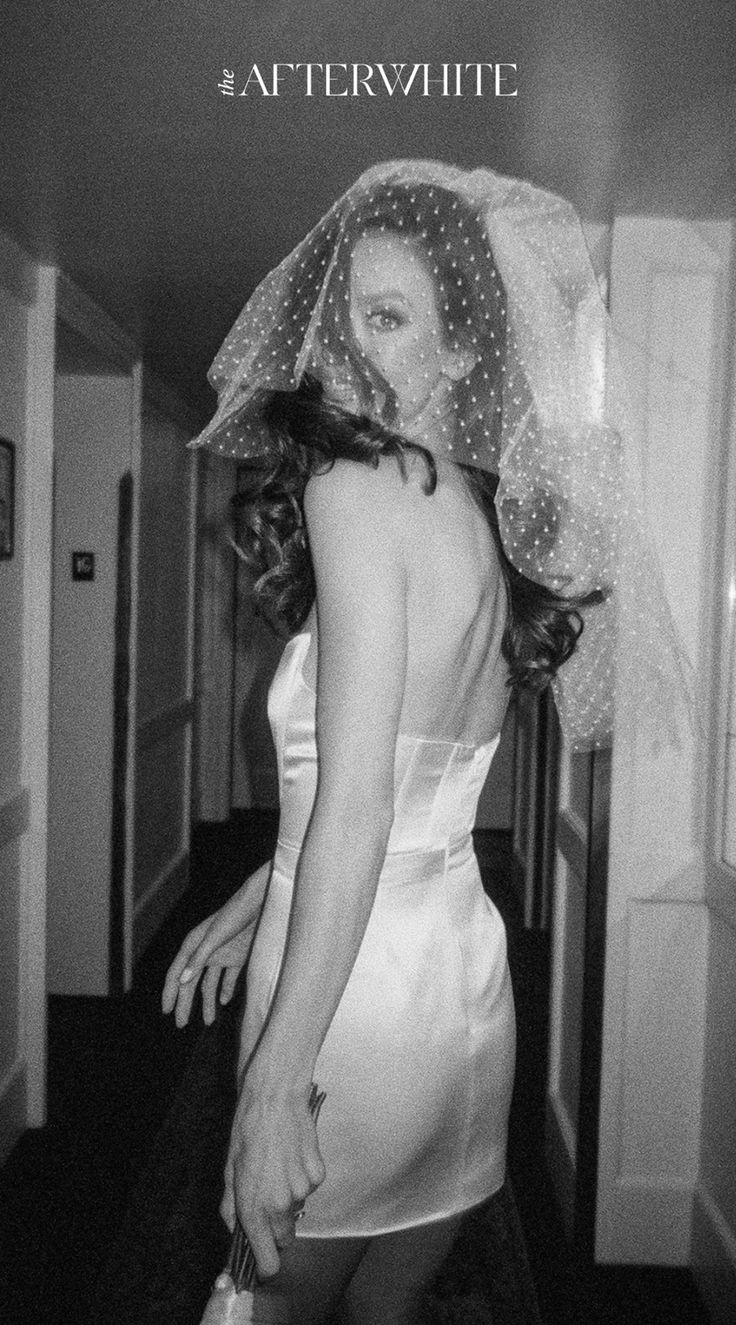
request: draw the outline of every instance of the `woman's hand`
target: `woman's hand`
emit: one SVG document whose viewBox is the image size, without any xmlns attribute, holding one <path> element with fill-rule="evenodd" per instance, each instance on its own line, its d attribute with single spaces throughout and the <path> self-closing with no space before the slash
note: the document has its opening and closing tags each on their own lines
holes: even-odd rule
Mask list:
<svg viewBox="0 0 736 1325">
<path fill-rule="evenodd" d="M 270 866 L 266 865 L 256 872 L 225 905 L 189 932 L 167 973 L 162 995 L 162 1008 L 165 1014 L 175 1010 L 176 1026 L 181 1027 L 187 1024 L 200 977 L 204 1022 L 209 1025 L 214 1021 L 219 987 L 219 1002 L 224 1005 L 231 999 L 240 973 L 247 960 L 252 944 Z"/>
<path fill-rule="evenodd" d="M 318 1146 L 315 1121 L 308 1107 L 309 1088 L 294 1090 L 287 1094 L 254 1089 L 247 1073 L 235 1116 L 225 1177 L 225 1191 L 220 1208 L 220 1214 L 232 1232 L 236 1213 L 255 1255 L 259 1277 L 266 1278 L 276 1275 L 280 1265 L 280 1251 L 294 1240 L 296 1211 L 325 1178 L 325 1167 Z"/>
</svg>

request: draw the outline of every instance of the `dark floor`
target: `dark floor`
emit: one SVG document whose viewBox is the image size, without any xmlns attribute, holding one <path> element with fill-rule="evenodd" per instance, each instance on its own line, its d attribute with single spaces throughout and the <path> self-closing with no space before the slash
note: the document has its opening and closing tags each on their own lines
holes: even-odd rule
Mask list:
<svg viewBox="0 0 736 1325">
<path fill-rule="evenodd" d="M 130 1194 L 168 1110 L 199 1035 L 196 1025 L 179 1032 L 158 1013 L 158 993 L 165 970 L 186 931 L 213 908 L 269 853 L 275 826 L 274 815 L 238 815 L 230 826 L 201 826 L 193 844 L 192 887 L 138 966 L 134 990 L 122 1000 L 50 999 L 49 1123 L 44 1129 L 24 1135 L 0 1175 L 0 1321 L 5 1325 L 49 1325 L 83 1320 L 97 1275 L 121 1221 Z M 708 1322 L 686 1270 L 620 1269 L 586 1266 L 566 1242 L 543 1166 L 543 1133 L 548 945 L 545 937 L 522 928 L 510 882 L 508 840 L 504 834 L 484 834 L 477 843 L 486 885 L 506 918 L 519 1026 L 519 1058 L 510 1137 L 509 1166 L 544 1320 L 550 1325 L 673 1325 Z"/>
</svg>

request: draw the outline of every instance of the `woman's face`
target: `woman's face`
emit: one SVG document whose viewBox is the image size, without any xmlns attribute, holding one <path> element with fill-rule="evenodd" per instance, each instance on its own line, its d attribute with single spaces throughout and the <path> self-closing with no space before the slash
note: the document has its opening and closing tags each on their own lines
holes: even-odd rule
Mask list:
<svg viewBox="0 0 736 1325">
<path fill-rule="evenodd" d="M 449 409 L 453 380 L 462 375 L 458 366 L 459 355 L 446 345 L 444 329 L 437 306 L 434 282 L 417 243 L 408 242 L 397 233 L 375 232 L 359 238 L 353 251 L 350 279 L 350 322 L 355 339 L 370 363 L 387 381 L 395 394 L 398 408 L 397 426 L 405 431 L 429 416 L 439 417 Z"/>
</svg>

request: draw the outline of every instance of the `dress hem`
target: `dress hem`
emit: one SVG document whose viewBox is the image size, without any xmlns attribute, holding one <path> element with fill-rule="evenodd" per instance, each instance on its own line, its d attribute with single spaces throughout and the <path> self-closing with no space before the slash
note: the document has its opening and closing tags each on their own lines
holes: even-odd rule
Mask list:
<svg viewBox="0 0 736 1325">
<path fill-rule="evenodd" d="M 308 1238 L 336 1239 L 343 1238 L 367 1238 L 405 1231 L 444 1221 L 459 1215 L 466 1215 L 483 1205 L 501 1190 L 505 1182 L 505 1174 L 501 1181 L 487 1194 L 467 1205 L 461 1205 L 423 1219 L 417 1219 L 393 1225 L 389 1227 L 353 1230 L 330 1231 L 326 1232 L 319 1231 L 311 1232 L 306 1229 L 301 1229 L 298 1223 L 295 1231 L 297 1239 Z"/>
</svg>

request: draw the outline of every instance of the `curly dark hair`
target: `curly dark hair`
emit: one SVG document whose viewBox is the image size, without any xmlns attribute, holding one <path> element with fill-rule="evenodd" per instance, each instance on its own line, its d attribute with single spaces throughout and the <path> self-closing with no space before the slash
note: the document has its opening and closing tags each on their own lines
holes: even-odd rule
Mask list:
<svg viewBox="0 0 736 1325">
<path fill-rule="evenodd" d="M 255 603 L 293 632 L 301 627 L 315 600 L 315 583 L 302 502 L 307 479 L 343 458 L 377 467 L 381 455 L 395 456 L 405 477 L 407 452 L 421 453 L 426 463 L 425 493 L 432 495 L 438 479 L 432 453 L 394 431 L 397 412 L 395 392 L 356 344 L 343 297 L 325 298 L 319 338 L 326 354 L 338 353 L 361 385 L 363 413 L 352 412 L 330 400 L 317 376 L 307 371 L 295 391 L 266 390 L 247 408 L 256 409 L 269 443 L 265 455 L 241 465 L 239 492 L 234 500 L 238 536 L 245 556 L 256 572 Z M 500 375 L 506 331 L 506 298 L 499 272 L 494 270 L 494 304 L 477 300 L 475 279 L 479 264 L 493 261 L 481 219 L 455 196 L 435 185 L 393 185 L 376 189 L 345 220 L 341 243 L 332 229 L 324 237 L 324 252 L 314 250 L 314 262 L 326 268 L 331 257 L 327 296 L 348 280 L 353 242 L 368 231 L 395 231 L 416 241 L 433 271 L 447 343 L 455 348 L 472 342 L 474 366 L 468 377 L 454 386 L 455 402 L 464 421 L 469 455 L 477 442 L 487 455 L 497 453 L 501 419 Z M 471 489 L 491 526 L 505 582 L 509 612 L 502 645 L 512 687 L 541 691 L 573 652 L 584 626 L 580 608 L 603 601 L 605 594 L 597 589 L 583 597 L 564 597 L 522 575 L 510 561 L 502 544 L 494 499 L 499 480 L 493 472 L 463 464 Z M 544 529 L 551 547 L 556 537 L 556 516 L 540 492 L 536 529 Z M 295 281 L 292 300 L 295 312 L 305 303 L 300 280 Z"/>
</svg>

